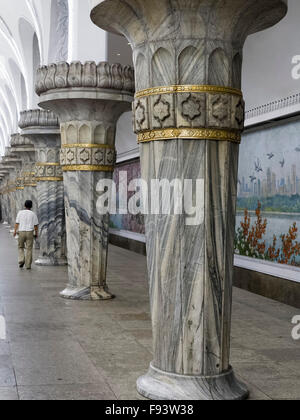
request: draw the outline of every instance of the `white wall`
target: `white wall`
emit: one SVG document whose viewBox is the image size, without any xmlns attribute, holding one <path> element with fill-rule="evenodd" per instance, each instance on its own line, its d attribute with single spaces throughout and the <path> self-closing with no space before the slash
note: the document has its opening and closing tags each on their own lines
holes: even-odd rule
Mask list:
<svg viewBox="0 0 300 420">
<path fill-rule="evenodd" d="M 279 23 L 275 26 L 265 31 L 252 35 L 247 39 L 244 50 L 243 79 L 243 89 L 248 110 L 253 108 L 288 96 L 300 92 L 300 79 L 295 81 L 292 77 L 292 58 L 296 55 L 300 55 L 300 0 L 289 0 L 288 3 L 289 10 L 287 16 Z"/>
<path fill-rule="evenodd" d="M 69 53 L 68 60 L 69 62 L 74 61 L 94 61 L 98 62 L 107 60 L 107 33 L 92 23 L 90 16 L 90 5 L 88 1 L 84 0 L 69 0 Z"/>
</svg>

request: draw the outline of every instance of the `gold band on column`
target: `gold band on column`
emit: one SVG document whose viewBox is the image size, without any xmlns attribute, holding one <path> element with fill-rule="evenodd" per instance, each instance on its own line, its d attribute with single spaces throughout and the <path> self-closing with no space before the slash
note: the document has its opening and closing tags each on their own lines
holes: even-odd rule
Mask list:
<svg viewBox="0 0 300 420">
<path fill-rule="evenodd" d="M 144 143 L 154 141 L 162 141 L 178 139 L 206 140 L 227 141 L 235 143 L 240 144 L 241 140 L 241 133 L 234 131 L 221 130 L 213 129 L 200 129 L 194 128 L 174 129 L 163 129 L 153 130 L 142 132 L 138 134 L 138 143 Z"/>
<path fill-rule="evenodd" d="M 40 162 L 35 165 L 41 167 L 48 166 L 60 166 L 60 163 L 56 163 L 48 162 L 44 163 Z"/>
<path fill-rule="evenodd" d="M 37 180 L 35 181 L 40 182 L 58 182 L 63 181 L 63 177 L 39 177 L 35 179 Z"/>
<path fill-rule="evenodd" d="M 115 147 L 110 145 L 104 144 L 97 144 L 79 143 L 74 143 L 69 144 L 64 144 L 60 147 L 63 149 L 70 148 L 68 149 L 77 148 L 87 148 L 94 149 L 92 148 L 99 149 L 108 149 L 115 150 Z"/>
<path fill-rule="evenodd" d="M 63 172 L 74 171 L 82 171 L 101 172 L 114 172 L 114 166 L 108 166 L 88 165 L 67 165 L 62 167 Z"/>
<path fill-rule="evenodd" d="M 23 173 L 24 177 L 28 176 L 26 177 L 30 176 L 34 176 L 35 174 L 35 172 L 25 172 Z"/>
<path fill-rule="evenodd" d="M 242 91 L 234 88 L 225 87 L 213 85 L 172 85 L 170 86 L 163 86 L 155 87 L 143 90 L 136 92 L 135 98 L 139 98 L 156 95 L 178 93 L 201 93 L 222 94 L 228 94 L 240 96 L 242 97 L 243 95 Z"/>
</svg>

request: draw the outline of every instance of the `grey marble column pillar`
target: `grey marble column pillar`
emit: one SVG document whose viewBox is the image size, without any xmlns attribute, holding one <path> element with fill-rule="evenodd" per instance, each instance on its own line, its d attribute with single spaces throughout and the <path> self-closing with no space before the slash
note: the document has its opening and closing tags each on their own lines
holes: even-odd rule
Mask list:
<svg viewBox="0 0 300 420">
<path fill-rule="evenodd" d="M 5 156 L 1 159 L 1 166 L 2 170 L 5 175 L 5 192 L 3 198 L 5 210 L 4 211 L 5 223 L 11 228 L 11 234 L 15 223 L 16 213 L 16 200 L 15 193 L 16 171 L 17 167 L 20 162 L 17 158 L 11 155 L 9 148 L 6 148 L 6 152 Z"/>
<path fill-rule="evenodd" d="M 135 67 L 137 92 L 134 107 L 135 130 L 140 144 L 142 175 L 150 187 L 152 179 L 172 181 L 176 179 L 200 181 L 198 212 L 198 223 L 191 227 L 188 211 L 180 215 L 166 215 L 160 210 L 160 214 L 146 216 L 146 231 L 154 342 L 154 360 L 147 375 L 138 380 L 138 390 L 142 395 L 154 399 L 242 399 L 248 396 L 247 388 L 236 380 L 229 362 L 233 263 L 239 144 L 244 121 L 244 104 L 241 91 L 242 48 L 247 36 L 275 24 L 286 14 L 286 1 L 276 0 L 151 0 L 103 0 L 91 12 L 92 21 L 104 29 L 125 35 L 132 46 Z"/>
<path fill-rule="evenodd" d="M 58 120 L 53 113 L 38 109 L 21 112 L 19 127 L 22 129 L 21 136 L 35 146 L 35 180 L 37 187 L 37 198 L 40 236 L 39 234 L 40 250 L 39 256 L 35 264 L 43 266 L 59 266 L 67 264 L 66 255 L 65 215 L 64 204 L 64 199 L 63 176 L 59 158 L 60 154 L 60 132 Z"/>
<path fill-rule="evenodd" d="M 0 163 L 0 174 L 2 179 L 1 184 L 1 203 L 2 221 L 4 225 L 8 226 L 8 216 L 9 218 L 8 211 L 8 184 L 9 170 L 7 169 Z"/>
<path fill-rule="evenodd" d="M 9 203 L 9 224 L 11 227 L 11 233 L 15 232 L 14 231 L 14 226 L 18 210 L 17 207 L 17 196 L 16 185 L 17 171 L 21 168 L 22 162 L 17 156 L 12 153 L 11 148 L 6 148 L 6 153 L 2 160 L 3 167 L 9 168 L 8 190 L 8 194 L 7 198 Z"/>
<path fill-rule="evenodd" d="M 20 201 L 19 206 L 21 211 L 23 209 L 26 200 L 31 200 L 33 204 L 32 210 L 38 215 L 39 210 L 37 192 L 37 184 L 35 178 L 35 150 L 34 145 L 22 139 L 22 136 L 19 134 L 13 134 L 11 142 L 11 151 L 18 156 L 22 162 L 22 167 L 21 172 L 19 177 L 18 175 L 18 182 L 22 182 L 18 187 Z M 40 249 L 39 239 L 35 240 L 35 249 Z"/>
<path fill-rule="evenodd" d="M 131 68 L 118 65 L 111 66 L 106 63 L 101 63 L 97 66 L 95 62 L 80 63 L 76 62 L 70 64 L 62 63 L 40 68 L 38 72 L 37 83 L 37 92 L 41 98 L 40 106 L 55 113 L 59 118 L 61 125 L 61 139 L 62 143 L 61 160 L 64 177 L 67 241 L 69 272 L 69 283 L 67 287 L 62 293 L 62 297 L 72 299 L 86 299 L 98 300 L 109 299 L 113 297 L 108 288 L 106 280 L 107 256 L 109 229 L 109 212 L 103 214 L 97 206 L 97 202 L 100 194 L 97 190 L 97 183 L 103 179 L 111 179 L 115 162 L 115 141 L 116 123 L 121 114 L 129 109 L 132 101 L 133 84 L 133 72 Z"/>
<path fill-rule="evenodd" d="M 24 209 L 24 203 L 27 198 L 27 194 L 25 195 L 24 187 L 23 166 L 23 162 L 21 158 L 23 155 L 23 153 L 33 153 L 34 151 L 33 147 L 28 140 L 21 137 L 19 133 L 11 135 L 11 152 L 15 155 L 20 159 L 20 163 L 16 169 L 16 212 L 18 213 L 19 211 Z"/>
</svg>

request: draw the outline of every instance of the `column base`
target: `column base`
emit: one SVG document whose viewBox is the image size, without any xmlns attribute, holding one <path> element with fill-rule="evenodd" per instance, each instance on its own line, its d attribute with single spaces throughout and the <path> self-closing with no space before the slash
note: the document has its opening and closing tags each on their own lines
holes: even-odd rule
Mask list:
<svg viewBox="0 0 300 420">
<path fill-rule="evenodd" d="M 140 394 L 145 397 L 152 400 L 230 400 L 243 400 L 248 398 L 249 392 L 244 384 L 241 383 L 236 379 L 232 368 L 226 373 L 215 376 L 206 377 L 202 376 L 190 376 L 173 374 L 162 371 L 156 368 L 151 364 L 148 373 L 144 376 L 140 377 L 137 382 L 137 389 Z"/>
<path fill-rule="evenodd" d="M 49 257 L 40 257 L 35 261 L 35 265 L 40 266 L 65 266 L 68 264 L 66 258 L 63 258 L 53 259 Z"/>
<path fill-rule="evenodd" d="M 60 293 L 60 296 L 64 298 L 64 299 L 79 300 L 110 300 L 115 298 L 115 296 L 109 292 L 110 291 L 106 288 L 100 287 L 93 287 L 77 288 L 70 286 L 68 286 L 65 290 Z"/>
</svg>

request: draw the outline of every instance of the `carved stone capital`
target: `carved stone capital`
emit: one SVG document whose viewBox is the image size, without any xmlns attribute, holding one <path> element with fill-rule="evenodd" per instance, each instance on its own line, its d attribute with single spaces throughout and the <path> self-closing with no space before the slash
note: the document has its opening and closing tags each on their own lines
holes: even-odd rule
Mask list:
<svg viewBox="0 0 300 420">
<path fill-rule="evenodd" d="M 31 142 L 28 138 L 22 137 L 21 134 L 17 133 L 11 135 L 11 144 L 12 148 L 14 148 L 28 146 L 32 147 L 33 146 Z"/>
<path fill-rule="evenodd" d="M 23 111 L 20 114 L 19 128 L 24 129 L 34 127 L 46 127 L 59 128 L 59 122 L 57 116 L 53 112 L 39 109 Z"/>
<path fill-rule="evenodd" d="M 40 67 L 37 72 L 36 93 L 40 95 L 48 91 L 56 89 L 79 88 L 87 88 L 112 89 L 120 91 L 134 92 L 134 69 L 130 66 L 123 66 L 119 64 L 115 64 L 111 65 L 106 62 L 102 62 L 97 65 L 95 62 L 87 62 L 83 64 L 80 62 L 73 62 L 69 64 L 66 62 L 62 62 L 57 64 L 52 64 Z"/>
</svg>

